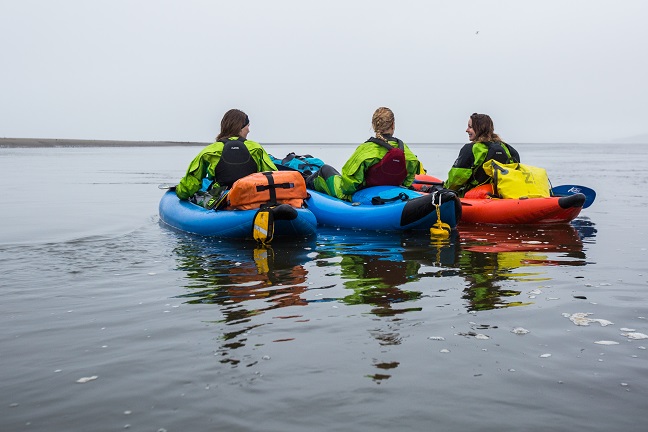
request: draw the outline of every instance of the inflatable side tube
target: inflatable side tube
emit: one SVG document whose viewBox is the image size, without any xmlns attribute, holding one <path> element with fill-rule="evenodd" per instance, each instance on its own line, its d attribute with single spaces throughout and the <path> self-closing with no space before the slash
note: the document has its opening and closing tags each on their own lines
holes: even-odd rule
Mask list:
<svg viewBox="0 0 648 432">
<path fill-rule="evenodd" d="M 581 193 L 577 193 L 572 195 L 561 197 L 558 199 L 558 203 L 561 208 L 566 209 L 570 208 L 583 207 L 586 199 L 585 195 Z"/>
</svg>

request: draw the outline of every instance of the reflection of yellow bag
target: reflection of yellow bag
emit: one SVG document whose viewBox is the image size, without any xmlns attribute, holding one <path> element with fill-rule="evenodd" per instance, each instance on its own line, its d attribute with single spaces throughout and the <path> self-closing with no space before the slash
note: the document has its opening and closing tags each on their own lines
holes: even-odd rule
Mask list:
<svg viewBox="0 0 648 432">
<path fill-rule="evenodd" d="M 487 175 L 493 177 L 493 183 L 494 195 L 504 198 L 511 198 L 516 199 L 525 197 L 528 198 L 534 198 L 549 197 L 551 189 L 547 174 L 545 169 L 519 163 L 507 164 L 503 164 L 491 159 L 483 164 L 483 168 Z"/>
</svg>

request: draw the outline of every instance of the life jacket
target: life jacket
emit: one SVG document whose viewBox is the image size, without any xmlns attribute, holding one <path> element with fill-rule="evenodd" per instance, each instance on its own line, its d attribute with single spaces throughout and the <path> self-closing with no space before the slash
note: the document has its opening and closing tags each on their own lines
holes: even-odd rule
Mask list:
<svg viewBox="0 0 648 432">
<path fill-rule="evenodd" d="M 222 186 L 231 187 L 236 181 L 259 170 L 256 162 L 252 157 L 243 139 L 238 138 L 235 140 L 224 140 L 224 146 L 222 152 L 221 157 L 214 170 L 214 180 Z"/>
<path fill-rule="evenodd" d="M 479 185 L 488 182 L 491 178 L 484 170 L 483 165 L 486 161 L 490 161 L 491 159 L 504 164 L 519 162 L 509 155 L 510 153 L 503 142 L 489 142 L 487 143 L 481 143 L 488 147 L 488 150 L 484 159 L 477 165 L 473 166 L 472 181 L 468 183 L 475 185 Z"/>
<path fill-rule="evenodd" d="M 365 187 L 386 185 L 397 186 L 402 184 L 407 177 L 406 157 L 404 151 L 404 145 L 402 141 L 396 138 L 391 138 L 398 143 L 398 147 L 393 147 L 388 143 L 377 138 L 370 138 L 367 142 L 372 142 L 386 148 L 388 151 L 379 162 L 371 166 L 367 171 L 365 175 Z"/>
<path fill-rule="evenodd" d="M 227 209 L 232 210 L 236 209 L 243 210 L 274 206 L 281 204 L 288 204 L 296 208 L 303 208 L 303 200 L 308 197 L 304 177 L 297 171 L 267 171 L 259 173 L 254 173 L 237 180 L 230 190 L 227 196 L 228 205 Z"/>
</svg>

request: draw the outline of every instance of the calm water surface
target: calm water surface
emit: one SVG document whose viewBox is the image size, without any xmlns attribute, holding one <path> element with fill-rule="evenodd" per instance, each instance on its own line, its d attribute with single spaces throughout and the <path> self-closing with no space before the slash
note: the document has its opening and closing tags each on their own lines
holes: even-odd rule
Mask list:
<svg viewBox="0 0 648 432">
<path fill-rule="evenodd" d="M 597 201 L 570 225 L 538 228 L 462 227 L 448 242 L 435 242 L 426 235 L 349 232 L 323 228 L 316 237 L 257 249 L 253 243 L 205 239 L 175 232 L 159 224 L 156 207 L 162 193 L 156 185 L 176 182 L 200 147 L 0 149 L 0 178 L 5 186 L 0 214 L 0 344 L 0 431 L 159 431 L 352 431 L 433 430 L 445 431 L 646 430 L 645 410 L 648 406 L 648 339 L 636 339 L 648 334 L 648 231 L 644 212 L 648 179 L 648 149 L 638 145 L 516 145 L 526 163 L 546 167 L 554 184 L 582 184 L 598 191 Z M 317 155 L 339 168 L 355 147 L 335 145 L 272 145 L 267 149 L 279 158 L 292 151 Z M 459 149 L 457 145 L 412 146 L 430 173 L 444 178 Z"/>
</svg>

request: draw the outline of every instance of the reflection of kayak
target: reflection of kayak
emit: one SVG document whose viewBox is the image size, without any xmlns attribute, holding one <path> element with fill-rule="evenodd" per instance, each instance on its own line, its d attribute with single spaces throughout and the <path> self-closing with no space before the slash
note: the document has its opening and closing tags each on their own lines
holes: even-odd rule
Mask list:
<svg viewBox="0 0 648 432">
<path fill-rule="evenodd" d="M 493 224 L 552 224 L 569 222 L 579 215 L 585 201 L 585 195 L 577 193 L 569 196 L 555 196 L 544 198 L 531 198 L 509 199 L 492 198 L 484 195 L 478 198 L 471 198 L 467 197 L 461 198 L 462 210 L 461 224 L 474 224 L 478 223 Z M 418 183 L 414 187 L 441 181 L 431 176 L 417 176 Z"/>
<path fill-rule="evenodd" d="M 387 231 L 399 231 L 424 229 L 429 230 L 438 220 L 436 209 L 439 199 L 441 203 L 439 208 L 441 221 L 454 228 L 461 216 L 461 207 L 455 193 L 431 194 L 424 194 L 401 187 L 389 186 L 375 186 L 358 191 L 353 196 L 353 202 L 347 202 L 313 190 L 309 190 L 310 197 L 305 200 L 307 206 L 316 216 L 318 224 L 326 226 L 355 229 Z"/>
<path fill-rule="evenodd" d="M 530 252 L 530 251 L 547 253 L 551 252 L 574 253 L 582 251 L 583 245 L 582 241 L 577 230 L 569 224 L 556 224 L 540 227 L 534 226 L 498 227 L 479 225 L 462 226 L 460 233 L 462 248 L 469 251 L 486 253 L 493 252 Z"/>
<path fill-rule="evenodd" d="M 252 231 L 253 221 L 258 209 L 246 210 L 209 210 L 188 201 L 179 199 L 174 191 L 168 191 L 162 197 L 159 204 L 159 211 L 160 219 L 168 225 L 181 231 L 206 236 L 226 238 L 252 238 Z M 286 204 L 273 208 L 274 218 L 274 237 L 289 237 L 308 236 L 316 233 L 317 222 L 312 212 L 304 208 L 296 209 Z"/>
</svg>

